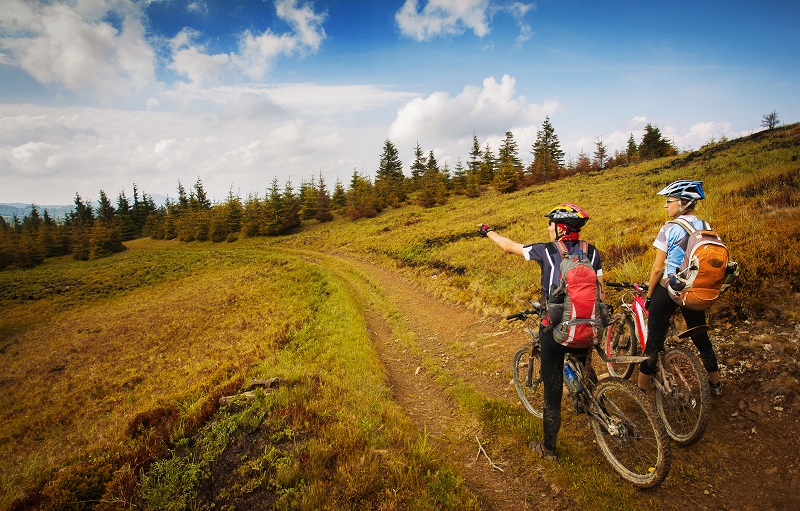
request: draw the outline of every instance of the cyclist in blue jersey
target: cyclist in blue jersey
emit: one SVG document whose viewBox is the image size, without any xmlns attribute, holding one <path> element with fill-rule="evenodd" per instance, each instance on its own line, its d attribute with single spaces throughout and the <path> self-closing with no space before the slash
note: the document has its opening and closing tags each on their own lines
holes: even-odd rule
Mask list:
<svg viewBox="0 0 800 511">
<path fill-rule="evenodd" d="M 541 368 L 544 391 L 544 408 L 543 412 L 544 438 L 542 443 L 531 442 L 529 446 L 535 454 L 544 459 L 557 459 L 556 441 L 561 422 L 561 403 L 563 392 L 563 370 L 565 353 L 569 352 L 574 354 L 585 364 L 591 348 L 578 349 L 565 347 L 554 339 L 552 328 L 547 328 L 550 319 L 545 316 L 540 329 L 541 355 Z M 524 257 L 527 261 L 536 261 L 542 270 L 541 281 L 543 298 L 546 304 L 553 287 L 559 285 L 561 256 L 552 243 L 547 242 L 524 245 L 499 234 L 486 224 L 481 224 L 479 234 L 488 238 L 507 253 Z M 563 241 L 570 254 L 576 254 L 580 249 L 580 231 L 589 219 L 588 213 L 574 204 L 561 203 L 544 216 L 548 218 L 548 230 L 550 241 Z M 586 256 L 596 271 L 601 288 L 601 299 L 605 299 L 600 253 L 589 243 Z"/>
<path fill-rule="evenodd" d="M 665 286 L 669 279 L 673 277 L 683 260 L 688 241 L 686 231 L 679 225 L 667 222 L 660 230 L 653 245 L 656 249 L 656 255 L 652 266 L 647 297 L 645 305 L 648 310 L 648 332 L 644 354 L 651 358 L 641 363 L 638 384 L 641 389 L 645 390 L 651 376 L 655 371 L 657 354 L 663 349 L 669 326 L 669 320 L 679 307 L 670 297 Z M 694 214 L 697 201 L 705 198 L 701 181 L 679 180 L 670 184 L 656 194 L 666 197 L 664 208 L 670 220 L 681 218 L 686 220 L 699 229 L 705 228 L 703 221 L 698 219 Z M 700 353 L 700 357 L 708 374 L 712 396 L 722 396 L 722 389 L 717 358 L 707 332 L 703 331 L 690 337 Z M 688 329 L 706 324 L 705 312 L 680 307 Z"/>
</svg>

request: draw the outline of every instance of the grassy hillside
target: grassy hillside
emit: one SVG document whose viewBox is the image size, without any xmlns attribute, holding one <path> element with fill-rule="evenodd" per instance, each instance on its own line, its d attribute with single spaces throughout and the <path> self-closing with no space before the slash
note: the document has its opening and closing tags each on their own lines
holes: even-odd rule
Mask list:
<svg viewBox="0 0 800 511">
<path fill-rule="evenodd" d="M 313 226 L 300 234 L 278 241 L 284 245 L 353 254 L 398 268 L 448 300 L 463 303 L 488 313 L 514 309 L 540 293 L 538 267 L 502 253 L 491 243 L 475 235 L 479 223 L 487 223 L 514 240 L 527 244 L 547 240 L 545 213 L 560 202 L 580 204 L 592 217 L 582 234 L 602 251 L 607 280 L 643 281 L 648 277 L 653 255 L 652 241 L 666 219 L 662 198 L 655 193 L 674 179 L 702 179 L 708 198 L 700 203 L 696 213 L 719 231 L 743 269 L 738 284 L 714 310 L 713 316 L 758 319 L 798 319 L 798 301 L 794 299 L 800 288 L 800 154 L 800 123 L 705 147 L 693 153 L 570 178 L 505 195 L 489 193 L 477 199 L 453 198 L 446 206 L 424 210 L 412 206 L 384 212 L 379 218 Z"/>
<path fill-rule="evenodd" d="M 148 509 L 184 509 L 198 502 L 197 483 L 210 477 L 209 465 L 223 461 L 225 447 L 236 446 L 257 429 L 259 453 L 239 451 L 253 470 L 231 480 L 225 494 L 234 501 L 256 488 L 268 488 L 277 508 L 372 506 L 382 503 L 385 509 L 474 508 L 476 500 L 448 460 L 434 450 L 391 401 L 386 376 L 370 344 L 363 312 L 367 305 L 390 311 L 377 286 L 342 281 L 349 270 L 320 252 L 350 256 L 390 268 L 446 300 L 463 304 L 486 315 L 515 311 L 540 294 L 538 266 L 507 255 L 474 233 L 482 221 L 521 243 L 546 240 L 545 212 L 562 201 L 580 204 L 592 217 L 583 234 L 602 250 L 607 279 L 644 280 L 649 273 L 652 240 L 665 218 L 657 189 L 678 178 L 703 179 L 708 196 L 697 212 L 719 230 L 743 268 L 739 283 L 714 310 L 711 321 L 762 320 L 794 322 L 798 319 L 800 204 L 800 125 L 796 124 L 672 158 L 571 178 L 505 195 L 490 192 L 477 199 L 453 198 L 446 206 L 428 209 L 412 206 L 386 211 L 376 218 L 311 225 L 290 237 L 249 239 L 225 244 L 134 241 L 127 252 L 89 263 L 55 258 L 34 269 L 0 271 L 0 460 L 0 509 L 23 503 L 48 509 L 102 509 L 134 503 Z M 246 389 L 250 380 L 281 376 L 287 383 L 274 392 L 257 391 L 252 398 L 218 410 L 218 398 Z M 603 502 L 610 507 L 617 495 L 609 493 Z"/>
</svg>

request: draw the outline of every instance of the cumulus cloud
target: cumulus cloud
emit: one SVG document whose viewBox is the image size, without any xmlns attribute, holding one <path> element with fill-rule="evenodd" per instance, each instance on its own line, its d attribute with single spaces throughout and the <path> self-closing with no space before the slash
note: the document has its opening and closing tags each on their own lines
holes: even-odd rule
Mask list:
<svg viewBox="0 0 800 511">
<path fill-rule="evenodd" d="M 490 31 L 490 21 L 495 13 L 505 12 L 511 15 L 517 22 L 520 32 L 517 38 L 517 47 L 532 37 L 532 29 L 524 20 L 528 12 L 535 7 L 535 4 L 519 2 L 500 3 L 490 0 L 427 0 L 421 8 L 418 0 L 407 0 L 395 15 L 395 19 L 402 34 L 418 41 L 427 41 L 441 36 L 458 35 L 471 30 L 477 37 L 484 38 Z"/>
<path fill-rule="evenodd" d="M 401 144 L 414 144 L 416 140 L 455 140 L 471 137 L 473 132 L 478 131 L 487 135 L 493 134 L 500 135 L 514 128 L 522 129 L 536 123 L 540 123 L 545 116 L 559 109 L 558 101 L 550 100 L 540 104 L 531 103 L 523 96 L 518 95 L 516 91 L 516 79 L 505 74 L 498 83 L 493 77 L 484 79 L 481 87 L 468 85 L 458 95 L 451 97 L 447 92 L 438 92 L 411 100 L 399 110 L 390 130 L 390 139 Z"/>
<path fill-rule="evenodd" d="M 93 91 L 100 97 L 108 100 L 152 83 L 155 75 L 155 53 L 146 41 L 141 4 L 130 0 L 117 0 L 113 2 L 99 2 L 88 0 L 78 0 L 68 5 L 43 1 L 17 0 L 6 0 L 0 13 L 0 48 L 3 63 L 19 67 L 43 84 L 59 86 L 73 92 Z M 107 19 L 118 19 L 118 24 L 111 24 Z"/>
<path fill-rule="evenodd" d="M 308 5 L 298 5 L 298 0 L 275 0 L 275 7 L 278 18 L 288 25 L 289 31 L 277 34 L 268 29 L 262 32 L 244 31 L 239 39 L 237 52 L 209 54 L 205 46 L 197 42 L 200 34 L 190 29 L 185 29 L 172 39 L 173 59 L 169 67 L 193 83 L 219 83 L 223 76 L 237 75 L 256 80 L 264 78 L 278 57 L 285 56 L 295 56 L 317 51 L 326 37 L 323 25 L 327 15 L 317 13 Z"/>
<path fill-rule="evenodd" d="M 467 30 L 472 30 L 478 37 L 483 37 L 489 32 L 489 28 L 487 16 L 488 0 L 429 0 L 420 11 L 417 0 L 406 0 L 401 9 L 396 13 L 395 18 L 402 33 L 419 41 L 425 41 L 441 35 L 455 35 L 460 34 Z"/>
</svg>

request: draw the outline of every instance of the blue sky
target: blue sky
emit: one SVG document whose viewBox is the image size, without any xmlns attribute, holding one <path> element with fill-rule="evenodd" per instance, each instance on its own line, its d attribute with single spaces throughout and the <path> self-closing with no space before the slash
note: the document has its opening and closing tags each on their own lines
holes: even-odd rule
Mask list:
<svg viewBox="0 0 800 511">
<path fill-rule="evenodd" d="M 209 196 L 222 202 L 231 190 L 244 198 L 251 193 L 264 194 L 274 178 L 294 186 L 321 174 L 330 190 L 338 178 L 346 185 L 354 171 L 374 176 L 386 138 L 397 146 L 407 174 L 416 144 L 450 166 L 467 161 L 473 135 L 496 151 L 506 131 L 513 131 L 523 162 L 529 162 L 537 131 L 548 114 L 567 156 L 593 152 L 599 137 L 611 152 L 623 148 L 631 133 L 639 141 L 647 122 L 655 125 L 681 149 L 696 149 L 713 138 L 733 138 L 759 131 L 762 117 L 775 110 L 784 124 L 800 121 L 800 2 L 719 0 L 670 2 L 563 0 L 515 1 L 491 0 L 143 0 L 4 0 L 0 15 L 0 202 L 71 204 L 76 193 L 94 201 L 102 189 L 114 200 L 121 190 L 131 197 L 134 182 L 141 192 L 175 197 L 179 180 L 188 188 L 200 177 Z"/>
</svg>

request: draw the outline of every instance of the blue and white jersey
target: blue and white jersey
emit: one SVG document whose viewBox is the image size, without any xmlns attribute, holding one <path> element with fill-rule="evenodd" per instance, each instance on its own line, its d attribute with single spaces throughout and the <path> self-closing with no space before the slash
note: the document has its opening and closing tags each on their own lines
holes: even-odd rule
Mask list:
<svg viewBox="0 0 800 511">
<path fill-rule="evenodd" d="M 676 273 L 677 269 L 681 264 L 685 256 L 685 251 L 688 241 L 686 229 L 677 224 L 667 222 L 660 230 L 653 244 L 654 247 L 666 253 L 667 255 L 664 271 L 666 277 L 670 277 Z M 677 218 L 683 219 L 689 222 L 697 229 L 705 229 L 705 223 L 694 215 L 682 215 Z"/>
</svg>

